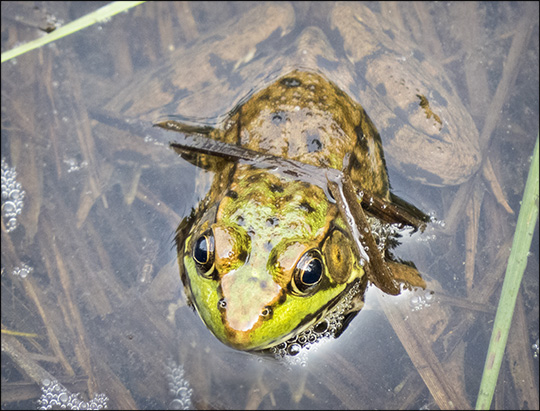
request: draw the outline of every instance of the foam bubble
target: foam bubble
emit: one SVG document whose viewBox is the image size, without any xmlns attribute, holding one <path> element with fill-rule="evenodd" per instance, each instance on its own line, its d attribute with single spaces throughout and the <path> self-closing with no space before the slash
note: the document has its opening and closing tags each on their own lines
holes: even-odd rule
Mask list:
<svg viewBox="0 0 540 411">
<path fill-rule="evenodd" d="M 97 410 L 107 408 L 107 404 L 110 399 L 104 394 L 97 394 L 88 402 L 80 400 L 79 397 L 80 393 L 71 393 L 61 384 L 55 380 L 44 379 L 41 386 L 42 394 L 38 401 L 39 409 L 43 410 L 56 409 L 82 409 Z"/>
<path fill-rule="evenodd" d="M 170 360 L 168 365 L 166 366 L 169 391 L 174 398 L 169 404 L 168 409 L 175 410 L 185 410 L 193 408 L 191 398 L 193 391 L 190 387 L 189 381 L 185 379 L 183 365 L 178 365 L 174 360 Z"/>
<path fill-rule="evenodd" d="M 21 185 L 16 179 L 17 174 L 14 167 L 10 168 L 5 159 L 2 157 L 1 164 L 1 185 L 2 207 L 2 214 L 7 231 L 10 232 L 16 229 L 18 225 L 17 220 L 17 216 L 21 214 L 23 208 L 25 195 L 26 194 Z"/>
</svg>

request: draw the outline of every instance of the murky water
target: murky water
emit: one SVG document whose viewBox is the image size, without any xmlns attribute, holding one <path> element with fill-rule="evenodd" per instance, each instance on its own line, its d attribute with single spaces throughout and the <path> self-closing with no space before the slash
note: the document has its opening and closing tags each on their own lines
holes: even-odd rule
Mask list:
<svg viewBox="0 0 540 411">
<path fill-rule="evenodd" d="M 434 188 L 410 180 L 388 164 L 393 192 L 438 218 L 424 233 L 404 237 L 396 255 L 414 261 L 428 283 L 428 290 L 389 298 L 372 286 L 366 293 L 366 306 L 339 339 L 324 342 L 283 362 L 227 348 L 208 331 L 184 300 L 173 241 L 176 227 L 204 195 L 210 177 L 178 157 L 165 143 L 174 136 L 152 129 L 151 121 L 164 114 L 204 117 L 210 122 L 277 73 L 280 57 L 304 27 L 319 22 L 333 45 L 339 45 L 340 33 L 323 25 L 332 4 L 293 3 L 289 34 L 280 41 L 263 35 L 255 50 L 237 51 L 241 38 L 230 44 L 231 61 L 204 72 L 198 50 L 228 37 L 231 27 L 249 12 L 257 16 L 257 3 L 149 3 L 2 65 L 2 409 L 31 408 L 49 405 L 106 405 L 110 408 L 370 408 L 470 408 L 475 404 L 493 320 L 538 126 L 538 5 L 534 3 L 371 3 L 369 8 L 406 32 L 409 41 L 443 66 L 476 123 L 486 159 L 479 172 L 460 186 Z M 538 341 L 538 228 L 520 294 L 494 401 L 494 408 L 538 408 L 538 360 L 531 345 Z M 69 22 L 99 6 L 91 3 L 2 3 L 2 52 L 41 35 L 40 29 L 59 21 Z M 233 88 L 236 61 L 241 67 L 253 67 L 245 82 Z M 267 68 L 249 64 L 266 59 L 275 65 Z M 142 100 L 150 89 L 153 103 Z"/>
</svg>

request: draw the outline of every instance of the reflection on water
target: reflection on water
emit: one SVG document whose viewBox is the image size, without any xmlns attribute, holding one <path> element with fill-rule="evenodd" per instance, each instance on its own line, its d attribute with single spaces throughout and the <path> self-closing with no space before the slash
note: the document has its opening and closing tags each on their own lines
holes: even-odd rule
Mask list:
<svg viewBox="0 0 540 411">
<path fill-rule="evenodd" d="M 235 49 L 241 38 L 227 38 L 229 27 L 258 6 L 254 3 L 154 3 L 143 5 L 108 22 L 2 65 L 2 357 L 2 408 L 37 408 L 44 380 L 56 381 L 86 403 L 104 393 L 111 408 L 162 408 L 175 405 L 171 388 L 192 390 L 193 408 L 469 408 L 475 403 L 493 318 L 538 125 L 538 4 L 532 3 L 368 4 L 377 16 L 384 15 L 391 23 L 380 22 L 388 33 L 399 27 L 405 39 L 442 64 L 477 126 L 484 159 L 480 171 L 460 186 L 430 187 L 409 180 L 388 163 L 393 192 L 445 221 L 445 225 L 432 224 L 423 235 L 404 236 L 396 255 L 414 262 L 428 281 L 428 294 L 407 293 L 393 298 L 372 287 L 367 288 L 365 308 L 339 339 L 315 345 L 299 363 L 285 363 L 230 349 L 215 339 L 186 304 L 180 281 L 173 242 L 176 226 L 207 192 L 212 176 L 183 161 L 165 145 L 168 141 L 151 127 L 152 114 L 180 114 L 210 118 L 233 107 L 243 95 L 265 83 L 272 73 L 249 72 L 249 85 L 229 73 L 265 56 L 279 61 L 280 50 L 314 20 L 323 27 L 338 56 L 344 56 L 342 34 L 325 21 L 333 4 L 293 3 L 288 19 L 266 23 L 262 15 L 256 48 Z M 500 382 L 494 400 L 494 408 L 538 408 L 538 362 L 532 348 L 538 337 L 538 238 L 537 232 L 514 316 Z M 37 4 L 2 3 L 2 51 L 40 35 L 40 12 L 68 22 L 89 11 L 90 4 L 69 3 Z M 4 216 L 4 186 L 10 184 L 27 194 L 13 230 Z M 230 56 L 207 66 L 194 46 L 220 48 Z M 156 87 L 152 100 L 137 99 L 137 91 Z M 186 110 L 172 110 L 171 95 Z M 184 67 L 179 79 L 171 78 L 177 66 Z M 171 356 L 183 372 L 172 373 Z M 185 56 L 183 62 L 169 62 L 177 55 Z M 322 69 L 332 69 L 330 62 L 320 61 Z M 279 27 L 290 30 L 281 39 Z M 368 113 L 377 127 L 377 113 Z M 4 182 L 4 172 L 14 178 Z"/>
</svg>

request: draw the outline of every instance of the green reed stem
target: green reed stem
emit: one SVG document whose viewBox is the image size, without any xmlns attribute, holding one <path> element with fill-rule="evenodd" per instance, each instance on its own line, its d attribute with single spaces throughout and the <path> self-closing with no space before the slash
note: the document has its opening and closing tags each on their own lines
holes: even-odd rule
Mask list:
<svg viewBox="0 0 540 411">
<path fill-rule="evenodd" d="M 96 23 L 103 23 L 103 21 L 115 15 L 139 4 L 144 3 L 144 1 L 117 1 L 109 4 L 99 9 L 80 18 L 61 27 L 42 37 L 27 43 L 1 54 L 1 63 L 35 49 L 85 28 Z"/>
<path fill-rule="evenodd" d="M 523 274 L 527 264 L 528 255 L 538 216 L 539 186 L 539 143 L 538 136 L 536 142 L 515 232 L 499 303 L 495 319 L 476 405 L 476 410 L 486 410 L 490 408 L 497 381 L 500 368 L 514 311 L 516 300 Z"/>
</svg>

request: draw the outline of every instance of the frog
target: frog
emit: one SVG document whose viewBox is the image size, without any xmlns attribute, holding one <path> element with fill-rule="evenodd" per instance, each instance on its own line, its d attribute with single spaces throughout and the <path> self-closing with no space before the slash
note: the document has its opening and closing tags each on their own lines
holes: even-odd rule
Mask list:
<svg viewBox="0 0 540 411">
<path fill-rule="evenodd" d="M 368 283 L 377 283 L 377 271 L 387 271 L 402 285 L 424 286 L 415 268 L 394 258 L 388 245 L 393 241 L 392 227 L 398 220 L 382 211 L 395 206 L 416 215 L 421 222 L 429 221 L 425 214 L 391 193 L 386 162 L 412 180 L 435 186 L 460 185 L 477 171 L 481 161 L 476 127 L 444 72 L 413 45 L 404 43 L 366 4 L 336 3 L 320 14 L 324 24 L 295 29 L 295 8 L 285 2 L 256 5 L 225 27 L 175 54 L 174 65 L 160 67 L 138 81 L 139 98 L 126 91 L 117 93 L 110 104 L 121 108 L 122 116 L 150 119 L 163 128 L 249 150 L 254 161 L 242 162 L 191 150 L 189 146 L 170 145 L 186 160 L 215 174 L 207 194 L 194 211 L 179 224 L 176 237 L 179 268 L 187 299 L 210 331 L 223 343 L 238 350 L 262 352 L 296 352 L 299 344 L 329 336 L 338 337 L 363 307 L 363 296 Z M 340 187 L 294 178 L 293 172 L 278 172 L 287 163 L 299 165 L 324 178 L 332 170 L 342 174 L 355 194 L 339 204 Z M 365 233 L 355 231 L 348 210 L 355 207 L 356 215 L 366 213 Z M 256 158 L 282 159 L 278 167 L 256 165 Z M 224 101 L 237 100 L 233 107 L 224 106 Z M 268 53 L 271 44 L 279 53 Z M 382 206 L 369 208 L 373 200 Z"/>
<path fill-rule="evenodd" d="M 179 225 L 176 240 L 181 276 L 189 301 L 206 325 L 220 341 L 236 349 L 265 352 L 296 338 L 301 334 L 312 334 L 317 339 L 327 336 L 340 336 L 346 318 L 350 319 L 363 308 L 363 293 L 368 281 L 366 266 L 375 255 L 366 253 L 368 247 L 376 248 L 375 257 L 389 258 L 385 244 L 389 234 L 379 229 L 378 240 L 365 245 L 375 229 L 377 218 L 372 217 L 371 230 L 362 235 L 365 242 L 355 248 L 355 234 L 336 201 L 337 190 L 325 190 L 325 185 L 284 172 L 280 173 L 265 164 L 243 163 L 210 158 L 208 154 L 194 155 L 189 145 L 172 144 L 178 153 L 191 163 L 215 172 L 211 189 L 199 208 Z M 391 194 L 380 136 L 363 108 L 335 85 L 317 73 L 295 69 L 255 94 L 230 113 L 223 128 L 198 128 L 171 119 L 158 123 L 160 127 L 189 135 L 194 132 L 210 139 L 242 147 L 249 153 L 256 153 L 299 164 L 313 172 L 340 170 L 355 187 L 389 205 L 399 200 Z M 399 262 L 392 262 L 393 271 L 407 285 L 423 286 L 422 281 L 415 269 Z M 407 205 L 419 218 L 417 229 L 428 217 L 412 206 Z M 396 219 L 386 218 L 385 224 L 396 223 Z M 356 196 L 351 201 L 361 203 L 361 199 Z"/>
</svg>

